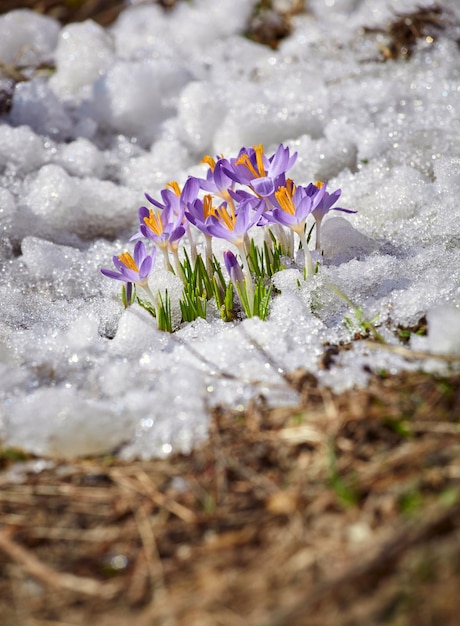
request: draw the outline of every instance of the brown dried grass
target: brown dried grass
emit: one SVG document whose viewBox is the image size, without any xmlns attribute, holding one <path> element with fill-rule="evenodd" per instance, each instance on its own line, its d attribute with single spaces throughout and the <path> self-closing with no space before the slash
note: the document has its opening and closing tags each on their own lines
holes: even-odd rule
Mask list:
<svg viewBox="0 0 460 626">
<path fill-rule="evenodd" d="M 294 409 L 269 409 L 260 398 L 242 414 L 225 409 L 214 411 L 209 442 L 188 456 L 177 455 L 165 460 L 125 463 L 113 458 L 61 461 L 39 472 L 33 459 L 22 465 L 5 460 L 0 480 L 0 622 L 2 626 L 153 625 L 202 626 L 211 625 L 246 626 L 386 624 L 458 624 L 460 567 L 460 375 L 438 378 L 420 373 L 384 378 L 374 377 L 368 388 L 338 396 L 316 387 L 313 377 L 297 376 L 294 383 L 301 389 L 302 403 Z"/>
</svg>

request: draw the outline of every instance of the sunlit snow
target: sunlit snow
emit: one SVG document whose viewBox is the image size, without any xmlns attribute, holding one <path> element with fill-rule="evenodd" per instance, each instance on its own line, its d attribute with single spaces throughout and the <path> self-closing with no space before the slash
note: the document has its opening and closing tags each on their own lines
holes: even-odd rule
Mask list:
<svg viewBox="0 0 460 626">
<path fill-rule="evenodd" d="M 427 316 L 428 336 L 410 338 L 413 350 L 445 355 L 460 355 L 460 33 L 458 0 L 443 0 L 446 27 L 435 38 L 420 38 L 411 59 L 383 61 L 379 46 L 384 37 L 363 27 L 385 27 L 396 14 L 432 4 L 419 0 L 310 0 L 307 13 L 293 18 L 293 32 L 275 51 L 243 37 L 254 0 L 195 0 L 178 3 L 173 11 L 165 12 L 157 5 L 128 7 L 107 30 L 90 21 L 62 27 L 54 20 L 21 10 L 0 16 L 0 62 L 23 67 L 29 79 L 16 84 L 10 110 L 0 117 L 0 436 L 5 446 L 18 446 L 38 454 L 62 456 L 96 454 L 118 450 L 120 456 L 148 458 L 188 449 L 207 436 L 210 407 L 223 403 L 242 410 L 251 398 L 262 395 L 272 404 L 297 402 L 283 375 L 300 367 L 318 376 L 321 385 L 340 391 L 368 383 L 369 370 L 393 372 L 424 366 L 431 371 L 448 367 L 443 360 L 412 361 L 390 350 L 374 349 L 359 341 L 337 355 L 330 369 L 319 368 L 325 345 L 350 341 L 358 327 L 353 325 L 353 311 L 331 286 L 335 286 L 372 320 L 389 345 L 399 346 L 398 327 L 410 328 Z M 158 331 L 148 313 L 136 305 L 123 310 L 119 284 L 100 275 L 100 268 L 110 266 L 112 256 L 125 249 L 137 226 L 137 208 L 144 203 L 144 191 L 155 197 L 170 180 L 185 181 L 188 174 L 203 175 L 201 159 L 205 154 L 235 156 L 241 147 L 262 143 L 269 154 L 282 142 L 300 155 L 290 174 L 298 184 L 327 179 L 331 189 L 342 188 L 341 205 L 359 213 L 326 217 L 323 226 L 324 255 L 320 272 L 306 281 L 294 266 L 276 275 L 273 282 L 281 293 L 273 299 L 269 319 L 224 323 L 216 314 L 182 326 L 172 335 Z M 160 267 L 155 279 L 169 290 L 176 312 L 181 282 Z M 0 78 L 0 94 L 12 89 L 8 78 Z M 34 70 L 55 64 L 56 72 Z"/>
</svg>

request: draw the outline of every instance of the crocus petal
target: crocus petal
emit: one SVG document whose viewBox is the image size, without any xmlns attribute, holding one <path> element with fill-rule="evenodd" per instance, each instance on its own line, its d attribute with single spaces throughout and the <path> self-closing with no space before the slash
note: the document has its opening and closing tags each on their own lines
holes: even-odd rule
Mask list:
<svg viewBox="0 0 460 626">
<path fill-rule="evenodd" d="M 148 208 L 144 206 L 142 206 L 138 209 L 138 213 L 139 221 L 142 225 L 144 222 L 144 218 L 149 216 L 149 212 L 150 213 Z"/>
<path fill-rule="evenodd" d="M 224 251 L 223 255 L 226 268 L 231 280 L 234 285 L 241 284 L 244 280 L 244 275 L 242 270 L 235 255 L 230 251 Z"/>
<path fill-rule="evenodd" d="M 232 241 L 236 239 L 236 238 L 233 232 L 221 225 L 221 223 L 213 216 L 211 216 L 207 219 L 209 220 L 206 226 L 208 233 L 209 234 L 215 237 Z"/>
<path fill-rule="evenodd" d="M 229 276 L 231 276 L 232 270 L 234 267 L 238 265 L 238 262 L 235 255 L 230 251 L 224 251 L 223 254 L 224 262 Z"/>
<path fill-rule="evenodd" d="M 199 180 L 195 177 L 189 176 L 183 188 L 181 196 L 181 201 L 186 205 L 191 202 L 193 202 L 197 198 L 200 188 L 200 184 Z"/>
<path fill-rule="evenodd" d="M 224 163 L 227 164 L 227 161 L 222 160 L 217 162 L 214 171 L 213 175 L 216 187 L 219 191 L 226 189 L 232 185 L 233 183 L 232 179 L 227 176 L 224 169 L 227 165 L 224 166 Z"/>
<path fill-rule="evenodd" d="M 285 148 L 281 143 L 274 155 L 270 159 L 270 166 L 269 171 L 271 176 L 275 176 L 281 173 L 286 173 L 294 164 L 298 155 L 296 151 L 292 156 L 290 153 L 289 148 Z"/>
<path fill-rule="evenodd" d="M 335 210 L 351 214 L 357 213 L 359 211 L 355 210 L 347 209 L 340 207 L 332 207 L 332 210 Z"/>
<path fill-rule="evenodd" d="M 173 243 L 177 241 L 182 238 L 185 233 L 185 229 L 182 225 L 171 231 L 169 238 L 169 243 Z"/>
<path fill-rule="evenodd" d="M 146 255 L 146 249 L 144 244 L 142 241 L 138 241 L 135 246 L 134 251 L 134 262 L 139 269 Z"/>
<path fill-rule="evenodd" d="M 122 281 L 126 282 L 124 277 L 119 273 L 112 270 L 106 269 L 100 269 L 101 273 L 105 276 L 113 279 Z"/>
<path fill-rule="evenodd" d="M 273 179 L 268 177 L 262 177 L 264 178 L 254 179 L 251 184 L 254 191 L 259 195 L 264 197 L 270 196 L 274 192 L 275 188 Z"/>
<path fill-rule="evenodd" d="M 136 271 L 126 268 L 125 269 L 122 273 L 126 280 L 130 282 L 137 283 L 139 280 L 139 273 Z"/>
<path fill-rule="evenodd" d="M 139 271 L 139 278 L 142 280 L 146 278 L 150 273 L 153 266 L 153 262 L 152 258 L 149 254 L 148 256 L 146 256 L 141 265 Z"/>
<path fill-rule="evenodd" d="M 159 208 L 162 209 L 164 208 L 164 205 L 163 205 L 156 200 L 146 192 L 144 194 L 145 197 L 150 203 Z"/>
<path fill-rule="evenodd" d="M 274 223 L 278 223 L 285 226 L 291 227 L 292 225 L 297 223 L 297 218 L 284 211 L 281 209 L 275 208 L 271 213 L 267 213 L 266 216 L 269 221 L 273 221 Z"/>
<path fill-rule="evenodd" d="M 113 263 L 117 269 L 121 272 L 124 268 L 125 270 L 125 265 L 119 260 L 118 256 L 113 256 L 112 259 Z"/>
</svg>

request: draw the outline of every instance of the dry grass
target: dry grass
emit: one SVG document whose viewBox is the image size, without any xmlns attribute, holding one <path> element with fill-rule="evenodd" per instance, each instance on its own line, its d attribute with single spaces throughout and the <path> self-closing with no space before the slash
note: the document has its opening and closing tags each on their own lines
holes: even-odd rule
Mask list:
<svg viewBox="0 0 460 626">
<path fill-rule="evenodd" d="M 92 19 L 104 26 L 111 24 L 126 6 L 125 0 L 0 0 L 0 13 L 6 13 L 13 10 L 20 9 L 31 9 L 38 13 L 52 17 L 64 24 L 71 22 L 77 22 Z"/>
<path fill-rule="evenodd" d="M 410 59 L 420 41 L 429 45 L 433 43 L 444 29 L 451 24 L 452 16 L 439 5 L 434 4 L 427 7 L 420 7 L 410 12 L 395 15 L 394 19 L 384 28 L 367 28 L 363 30 L 368 33 L 376 32 L 385 35 L 386 42 L 380 42 L 381 61 L 404 59 Z"/>
<path fill-rule="evenodd" d="M 274 626 L 378 624 L 454 625 L 458 623 L 460 570 L 460 376 L 439 379 L 422 373 L 385 378 L 374 377 L 368 389 L 337 396 L 316 387 L 313 377 L 297 375 L 294 383 L 301 389 L 302 401 L 297 409 L 268 409 L 260 399 L 243 414 L 221 409 L 214 412 L 209 443 L 189 455 L 147 462 L 124 463 L 112 458 L 57 463 L 38 472 L 33 459 L 21 467 L 5 459 L 0 481 L 0 623 L 4 626 L 150 625 L 205 626 Z"/>
</svg>

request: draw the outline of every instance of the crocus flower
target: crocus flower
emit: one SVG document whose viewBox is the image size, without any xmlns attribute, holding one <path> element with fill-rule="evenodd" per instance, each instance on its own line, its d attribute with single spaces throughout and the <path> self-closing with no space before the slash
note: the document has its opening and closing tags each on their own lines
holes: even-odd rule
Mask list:
<svg viewBox="0 0 460 626">
<path fill-rule="evenodd" d="M 356 213 L 356 211 L 339 207 L 332 207 L 339 198 L 341 194 L 341 189 L 338 189 L 331 193 L 326 191 L 326 185 L 328 184 L 317 180 L 314 184 L 312 183 L 308 186 L 313 189 L 312 193 L 315 194 L 314 190 L 323 189 L 323 195 L 319 203 L 312 212 L 316 222 L 316 250 L 321 250 L 320 239 L 320 231 L 321 223 L 325 215 L 331 210 L 335 210 L 347 213 Z"/>
<path fill-rule="evenodd" d="M 170 181 L 160 193 L 164 203 L 159 202 L 147 193 L 144 194 L 147 200 L 156 207 L 161 210 L 167 210 L 177 217 L 183 217 L 183 212 L 188 203 L 193 201 L 197 197 L 200 188 L 198 179 L 194 177 L 189 177 L 184 185 L 182 190 L 176 181 Z"/>
<path fill-rule="evenodd" d="M 207 163 L 209 166 L 205 179 L 200 178 L 195 180 L 197 180 L 202 190 L 219 197 L 226 201 L 230 201 L 230 191 L 235 187 L 235 181 L 228 176 L 225 170 L 230 168 L 230 164 L 228 160 L 222 157 L 218 157 L 217 160 L 207 155 L 203 158 L 202 163 Z"/>
<path fill-rule="evenodd" d="M 224 263 L 234 288 L 248 317 L 252 317 L 254 313 L 254 289 L 250 275 L 246 276 L 245 275 L 235 255 L 230 251 L 226 251 L 223 253 Z"/>
<path fill-rule="evenodd" d="M 239 153 L 237 158 L 230 159 L 230 168 L 226 169 L 225 173 L 236 182 L 242 184 L 249 186 L 258 196 L 266 198 L 272 195 L 277 188 L 283 185 L 286 172 L 292 167 L 295 162 L 297 157 L 297 153 L 291 155 L 289 149 L 280 144 L 277 150 L 271 157 L 267 157 L 264 153 L 264 149 L 262 145 L 258 145 L 250 148 L 242 148 Z"/>
<path fill-rule="evenodd" d="M 148 278 L 154 266 L 156 257 L 156 249 L 154 246 L 150 255 L 143 242 L 139 241 L 135 245 L 133 257 L 129 252 L 125 252 L 118 256 L 113 256 L 113 262 L 117 271 L 106 269 L 101 269 L 101 273 L 110 278 L 126 283 L 127 295 L 127 300 L 130 301 L 132 290 L 132 283 L 149 291 L 148 285 Z"/>
<path fill-rule="evenodd" d="M 212 249 L 212 236 L 207 227 L 208 219 L 211 215 L 215 214 L 216 208 L 213 204 L 212 194 L 206 194 L 202 199 L 198 198 L 188 204 L 187 210 L 185 211 L 185 215 L 188 221 L 201 231 L 205 237 L 206 253 L 205 251 L 206 267 L 210 276 L 213 272 L 212 267 L 212 258 L 213 254 Z"/>
<path fill-rule="evenodd" d="M 246 293 L 250 304 L 254 299 L 254 287 L 252 282 L 250 269 L 247 258 L 247 252 L 245 244 L 248 230 L 257 223 L 264 209 L 264 201 L 256 198 L 252 198 L 243 202 L 235 208 L 233 204 L 229 205 L 223 203 L 220 207 L 216 209 L 215 214 L 210 216 L 207 221 L 207 231 L 212 235 L 219 238 L 225 239 L 235 245 L 239 252 L 242 260 L 246 279 Z"/>
<path fill-rule="evenodd" d="M 308 217 L 314 209 L 314 197 L 307 194 L 304 187 L 289 184 L 288 186 L 279 187 L 275 193 L 276 207 L 271 211 L 267 213 L 267 219 L 272 222 L 279 223 L 290 228 L 297 233 L 304 230 L 305 224 Z"/>
<path fill-rule="evenodd" d="M 211 194 L 206 194 L 202 199 L 198 198 L 188 204 L 185 214 L 187 220 L 195 226 L 206 235 L 210 235 L 207 228 L 208 219 L 211 215 L 215 215 L 216 211 L 225 203 L 221 203 L 220 207 L 215 207 L 213 203 L 213 199 Z"/>
<path fill-rule="evenodd" d="M 267 214 L 267 219 L 276 223 L 286 226 L 298 235 L 304 251 L 305 259 L 305 269 L 307 275 L 313 273 L 313 268 L 311 256 L 307 243 L 305 235 L 305 227 L 307 218 L 319 204 L 325 191 L 324 189 L 318 188 L 295 186 L 292 181 L 288 181 L 288 186 L 280 187 L 274 194 L 276 199 L 277 207 Z"/>
<path fill-rule="evenodd" d="M 260 217 L 264 210 L 264 202 L 256 198 L 251 198 L 242 202 L 235 207 L 233 204 L 222 203 L 208 218 L 206 222 L 206 228 L 208 233 L 216 237 L 225 239 L 229 241 L 239 248 L 243 245 L 245 236 L 249 229 L 258 222 Z"/>
<path fill-rule="evenodd" d="M 140 207 L 138 212 L 140 225 L 140 234 L 153 242 L 157 247 L 161 249 L 164 257 L 165 266 L 169 271 L 173 271 L 168 254 L 170 248 L 175 255 L 177 251 L 178 242 L 185 233 L 185 229 L 183 224 L 184 214 L 182 207 L 179 215 L 175 215 L 172 204 L 168 204 L 161 210 L 149 209 L 144 206 Z M 146 194 L 147 200 L 151 198 Z M 136 234 L 133 238 L 137 238 Z"/>
<path fill-rule="evenodd" d="M 139 208 L 138 214 L 140 225 L 140 232 L 142 236 L 152 241 L 161 249 L 167 248 L 169 244 L 177 241 L 185 234 L 185 229 L 182 224 L 183 214 L 178 216 L 174 214 L 172 207 L 169 206 L 160 211 L 143 206 Z"/>
<path fill-rule="evenodd" d="M 230 251 L 224 251 L 223 255 L 225 267 L 234 286 L 237 290 L 244 282 L 245 278 L 243 272 L 239 263 L 235 255 Z"/>
</svg>

